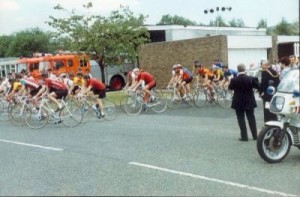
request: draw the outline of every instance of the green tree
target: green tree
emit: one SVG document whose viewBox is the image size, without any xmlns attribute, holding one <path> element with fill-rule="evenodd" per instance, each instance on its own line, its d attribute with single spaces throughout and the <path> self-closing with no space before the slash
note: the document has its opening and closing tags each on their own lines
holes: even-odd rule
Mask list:
<svg viewBox="0 0 300 197">
<path fill-rule="evenodd" d="M 230 27 L 245 27 L 244 23 L 242 19 L 233 19 L 228 22 Z"/>
<path fill-rule="evenodd" d="M 198 24 L 194 21 L 192 21 L 183 17 L 177 15 L 173 16 L 172 16 L 168 14 L 167 15 L 163 15 L 161 19 L 157 25 L 181 25 L 188 26 L 188 25 L 192 26 L 196 26 Z"/>
<path fill-rule="evenodd" d="M 293 24 L 289 23 L 283 18 L 282 18 L 281 22 L 275 26 L 275 27 L 272 33 L 273 33 L 277 35 L 295 35 L 295 32 L 293 32 L 294 27 Z"/>
<path fill-rule="evenodd" d="M 217 16 L 215 20 L 214 21 L 210 21 L 210 22 L 209 26 L 213 26 L 224 27 L 228 27 L 228 23 L 227 25 L 225 21 L 221 16 Z"/>
<path fill-rule="evenodd" d="M 104 73 L 104 67 L 108 64 L 120 64 L 124 59 L 136 61 L 138 46 L 149 41 L 149 34 L 146 28 L 143 26 L 146 16 L 142 15 L 135 17 L 128 7 L 121 6 L 119 10 L 112 11 L 109 17 L 105 17 L 98 15 L 90 15 L 76 14 L 74 10 L 67 18 L 57 18 L 50 15 L 50 21 L 46 22 L 56 30 L 54 34 L 56 40 L 63 37 L 72 41 L 70 45 L 70 50 L 81 51 L 91 54 L 93 59 L 97 61 L 100 66 L 102 73 L 102 80 L 105 80 Z M 87 10 L 92 7 L 92 2 L 82 6 Z M 62 11 L 67 11 L 58 4 L 54 9 Z"/>
<path fill-rule="evenodd" d="M 7 48 L 8 50 L 9 46 L 13 39 L 13 36 L 11 35 L 8 36 L 4 35 L 5 36 L 0 36 L 0 57 L 8 57 L 7 52 Z"/>
<path fill-rule="evenodd" d="M 257 29 L 260 28 L 267 28 L 268 27 L 267 24 L 267 20 L 265 19 L 260 19 L 257 25 Z"/>
<path fill-rule="evenodd" d="M 14 35 L 12 40 L 7 50 L 6 56 L 18 57 L 21 56 L 31 56 L 33 52 L 47 52 L 50 40 L 50 38 L 48 34 L 43 32 L 38 28 L 34 28 L 32 29 L 25 30 L 19 32 Z"/>
</svg>

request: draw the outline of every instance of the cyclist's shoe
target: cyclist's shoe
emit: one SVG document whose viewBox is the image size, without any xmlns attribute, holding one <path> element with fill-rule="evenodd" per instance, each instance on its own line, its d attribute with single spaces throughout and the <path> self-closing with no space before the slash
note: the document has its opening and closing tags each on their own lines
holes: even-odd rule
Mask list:
<svg viewBox="0 0 300 197">
<path fill-rule="evenodd" d="M 97 118 L 100 119 L 105 117 L 105 114 L 97 113 Z"/>
<path fill-rule="evenodd" d="M 96 106 L 97 105 L 92 105 L 92 109 L 95 111 L 97 111 L 98 110 Z"/>
<path fill-rule="evenodd" d="M 62 106 L 60 106 L 54 111 L 57 112 L 61 111 L 61 110 L 65 107 L 61 105 Z"/>
<path fill-rule="evenodd" d="M 63 122 L 60 118 L 59 120 L 55 121 L 54 124 L 57 125 Z"/>
</svg>

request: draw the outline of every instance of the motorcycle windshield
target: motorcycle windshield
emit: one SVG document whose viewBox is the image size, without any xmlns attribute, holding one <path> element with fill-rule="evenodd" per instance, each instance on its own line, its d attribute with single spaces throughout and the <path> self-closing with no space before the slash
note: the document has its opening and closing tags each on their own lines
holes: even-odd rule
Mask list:
<svg viewBox="0 0 300 197">
<path fill-rule="evenodd" d="M 278 92 L 293 93 L 293 91 L 298 90 L 299 92 L 299 85 L 300 87 L 299 80 L 300 75 L 299 77 L 300 70 L 298 69 L 293 69 L 286 73 L 286 74 L 282 80 L 277 88 L 277 90 Z"/>
</svg>

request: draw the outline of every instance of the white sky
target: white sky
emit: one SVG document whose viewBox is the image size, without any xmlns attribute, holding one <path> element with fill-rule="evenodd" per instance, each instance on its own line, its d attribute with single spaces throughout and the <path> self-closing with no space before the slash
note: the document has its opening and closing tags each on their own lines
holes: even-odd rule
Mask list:
<svg viewBox="0 0 300 197">
<path fill-rule="evenodd" d="M 88 2 L 93 2 L 93 9 L 89 12 L 105 16 L 109 15 L 110 11 L 119 9 L 120 5 L 128 5 L 131 11 L 136 15 L 141 14 L 149 16 L 145 24 L 154 24 L 158 23 L 163 15 L 170 14 L 171 16 L 178 15 L 199 23 L 209 24 L 209 20 L 214 20 L 218 15 L 222 16 L 226 22 L 233 19 L 242 19 L 245 25 L 251 27 L 256 27 L 260 19 L 266 19 L 269 27 L 278 24 L 284 18 L 289 22 L 299 21 L 299 0 L 0 0 L 0 35 L 7 35 L 30 28 L 40 27 L 43 30 L 49 30 L 49 26 L 44 22 L 49 20 L 50 15 L 54 16 L 60 13 L 52 8 L 59 3 L 70 12 L 73 9 L 82 10 L 82 5 Z M 231 7 L 233 10 L 223 12 L 204 14 L 204 9 L 214 9 L 217 7 Z"/>
</svg>

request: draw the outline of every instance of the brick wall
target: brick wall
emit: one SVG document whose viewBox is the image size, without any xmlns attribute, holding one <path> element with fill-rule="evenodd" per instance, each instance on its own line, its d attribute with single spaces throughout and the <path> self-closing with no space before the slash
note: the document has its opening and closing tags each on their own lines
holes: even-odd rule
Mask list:
<svg viewBox="0 0 300 197">
<path fill-rule="evenodd" d="M 211 66 L 213 60 L 217 59 L 221 59 L 223 63 L 228 63 L 227 36 L 219 36 L 215 36 L 200 38 L 179 41 L 165 42 L 155 43 L 151 43 L 140 46 L 138 52 L 139 60 L 139 64 L 140 68 L 153 74 L 157 82 L 157 87 L 162 88 L 166 87 L 171 77 L 172 66 L 178 63 L 185 66 L 191 70 L 192 70 L 192 65 L 195 60 L 199 60 L 203 66 Z"/>
</svg>

